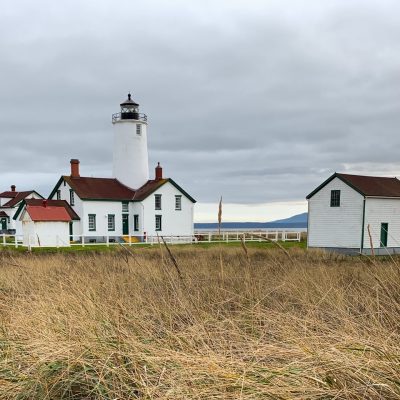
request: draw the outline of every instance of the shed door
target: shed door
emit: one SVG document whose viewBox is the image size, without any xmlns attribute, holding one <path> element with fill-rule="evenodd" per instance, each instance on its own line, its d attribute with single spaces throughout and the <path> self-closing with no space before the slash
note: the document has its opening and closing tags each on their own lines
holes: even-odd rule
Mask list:
<svg viewBox="0 0 400 400">
<path fill-rule="evenodd" d="M 380 246 L 383 247 L 387 247 L 388 231 L 388 223 L 381 223 L 380 243 Z"/>
<path fill-rule="evenodd" d="M 3 217 L 5 218 L 1 218 L 0 222 L 0 226 L 2 230 L 6 230 L 7 228 L 7 218 Z"/>
</svg>

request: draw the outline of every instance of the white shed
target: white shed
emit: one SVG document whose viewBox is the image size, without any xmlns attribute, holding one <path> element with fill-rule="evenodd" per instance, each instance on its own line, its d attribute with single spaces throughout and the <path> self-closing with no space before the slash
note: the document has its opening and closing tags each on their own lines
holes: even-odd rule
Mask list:
<svg viewBox="0 0 400 400">
<path fill-rule="evenodd" d="M 37 200 L 27 200 L 21 207 L 18 213 L 20 215 L 19 220 L 22 221 L 23 241 L 23 246 L 34 247 L 55 247 L 70 246 L 70 225 L 74 217 L 74 213 L 66 202 L 43 200 L 38 202 Z"/>
<path fill-rule="evenodd" d="M 400 253 L 400 181 L 396 178 L 365 176 L 335 173 L 308 195 L 308 248 L 320 248 L 355 254 L 359 253 L 370 254 L 373 247 L 375 254 Z"/>
</svg>

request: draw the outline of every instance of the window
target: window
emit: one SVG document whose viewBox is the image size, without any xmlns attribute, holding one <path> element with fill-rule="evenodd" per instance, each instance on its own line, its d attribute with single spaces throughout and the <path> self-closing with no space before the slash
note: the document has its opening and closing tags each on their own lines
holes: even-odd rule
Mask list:
<svg viewBox="0 0 400 400">
<path fill-rule="evenodd" d="M 136 133 L 137 135 L 141 135 L 141 124 L 137 124 L 136 127 Z"/>
<path fill-rule="evenodd" d="M 387 247 L 388 239 L 388 223 L 381 223 L 380 243 L 380 247 Z"/>
<path fill-rule="evenodd" d="M 180 195 L 176 195 L 175 198 L 175 210 L 181 210 L 182 208 L 182 196 Z"/>
<path fill-rule="evenodd" d="M 108 214 L 108 231 L 115 231 L 115 215 L 113 214 Z"/>
<path fill-rule="evenodd" d="M 90 214 L 88 215 L 89 227 L 89 231 L 96 231 L 96 215 L 94 214 Z"/>
<path fill-rule="evenodd" d="M 71 188 L 70 190 L 70 205 L 73 206 L 74 206 L 74 192 Z"/>
<path fill-rule="evenodd" d="M 139 215 L 135 214 L 134 217 L 134 231 L 139 231 Z"/>
<path fill-rule="evenodd" d="M 61 190 L 57 190 L 56 197 L 57 195 L 56 199 L 57 197 L 57 200 L 61 200 Z"/>
<path fill-rule="evenodd" d="M 155 230 L 157 231 L 161 231 L 162 229 L 162 216 L 160 215 L 156 215 L 155 218 Z"/>
<path fill-rule="evenodd" d="M 160 194 L 156 194 L 155 197 L 155 209 L 157 210 L 161 210 L 161 196 Z"/>
<path fill-rule="evenodd" d="M 127 202 L 122 202 L 122 212 L 129 212 L 129 203 Z"/>
<path fill-rule="evenodd" d="M 331 190 L 331 197 L 330 206 L 333 207 L 340 207 L 340 190 Z"/>
</svg>

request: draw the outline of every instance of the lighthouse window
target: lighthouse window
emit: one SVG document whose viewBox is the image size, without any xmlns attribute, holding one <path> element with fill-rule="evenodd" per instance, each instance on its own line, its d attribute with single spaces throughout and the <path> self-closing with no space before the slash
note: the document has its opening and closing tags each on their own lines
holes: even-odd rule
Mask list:
<svg viewBox="0 0 400 400">
<path fill-rule="evenodd" d="M 175 198 L 175 210 L 182 210 L 182 196 L 180 195 L 176 195 Z"/>
<path fill-rule="evenodd" d="M 141 126 L 142 125 L 138 124 L 136 126 L 136 133 L 139 135 L 141 135 Z"/>
<path fill-rule="evenodd" d="M 155 197 L 155 208 L 156 210 L 160 210 L 162 209 L 161 202 L 161 196 L 160 194 L 156 194 Z"/>
<path fill-rule="evenodd" d="M 162 216 L 160 215 L 156 215 L 155 218 L 155 230 L 157 231 L 161 231 L 162 229 Z"/>
</svg>

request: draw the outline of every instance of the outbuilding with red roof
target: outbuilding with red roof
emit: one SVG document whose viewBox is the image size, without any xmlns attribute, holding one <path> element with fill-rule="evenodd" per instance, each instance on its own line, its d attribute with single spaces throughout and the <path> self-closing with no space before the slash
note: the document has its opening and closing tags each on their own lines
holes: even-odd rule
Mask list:
<svg viewBox="0 0 400 400">
<path fill-rule="evenodd" d="M 22 222 L 23 240 L 23 245 L 30 247 L 61 247 L 70 246 L 70 226 L 73 220 L 79 221 L 79 217 L 66 201 L 48 200 L 26 199 L 20 206 L 15 216 L 18 220 Z"/>
<path fill-rule="evenodd" d="M 360 253 L 367 254 L 391 254 L 400 252 L 400 180 L 394 177 L 384 177 L 368 176 L 334 173 L 307 196 L 308 204 L 308 248 L 318 248 L 356 254 Z"/>
</svg>

